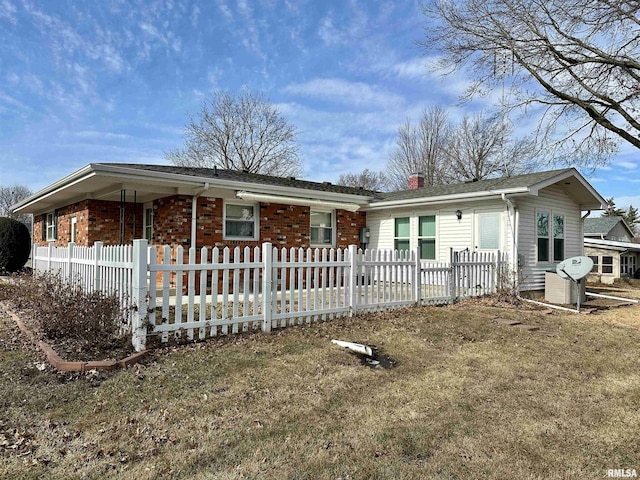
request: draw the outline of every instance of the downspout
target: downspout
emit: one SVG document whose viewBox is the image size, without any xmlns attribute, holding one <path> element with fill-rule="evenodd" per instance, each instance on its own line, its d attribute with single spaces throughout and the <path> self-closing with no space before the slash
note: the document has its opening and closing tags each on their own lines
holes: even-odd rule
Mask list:
<svg viewBox="0 0 640 480">
<path fill-rule="evenodd" d="M 513 200 L 507 197 L 505 193 L 501 193 L 501 197 L 507 206 L 507 210 L 509 221 L 511 225 L 511 231 L 513 239 L 512 250 L 512 262 L 515 268 L 514 272 L 517 271 L 518 265 L 518 239 L 519 227 L 518 229 L 519 221 L 519 211 L 516 205 Z M 511 220 L 511 215 L 509 212 L 509 207 L 513 212 L 513 223 Z"/>
<path fill-rule="evenodd" d="M 210 185 L 206 182 L 203 188 L 193 194 L 192 198 L 191 227 L 191 247 L 194 248 L 196 247 L 197 215 L 196 216 L 197 205 L 197 198 L 203 193 L 208 190 Z"/>
<path fill-rule="evenodd" d="M 585 239 L 584 232 L 584 220 L 591 214 L 591 210 L 588 210 L 585 215 L 584 214 L 581 218 L 582 240 L 582 254 L 584 254 L 584 237 Z"/>
</svg>

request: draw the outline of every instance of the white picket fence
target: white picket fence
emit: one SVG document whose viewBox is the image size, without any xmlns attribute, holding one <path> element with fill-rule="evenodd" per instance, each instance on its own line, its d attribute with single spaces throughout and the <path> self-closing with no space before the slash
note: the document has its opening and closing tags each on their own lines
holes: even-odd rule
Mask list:
<svg viewBox="0 0 640 480">
<path fill-rule="evenodd" d="M 79 247 L 71 244 L 67 247 L 38 247 L 34 259 L 34 271 L 58 273 L 69 282 L 79 283 L 86 291 L 100 290 L 118 295 L 127 316 L 134 346 L 138 351 L 145 348 L 147 337 L 153 334 L 165 342 L 172 336 L 189 340 L 259 329 L 267 331 L 292 325 L 322 321 L 363 311 L 374 311 L 416 304 L 448 304 L 459 298 L 494 293 L 499 286 L 502 271 L 506 266 L 506 256 L 502 254 L 451 252 L 450 263 L 423 263 L 417 251 L 359 250 L 355 245 L 345 249 L 279 249 L 266 242 L 261 247 L 212 248 L 190 249 L 148 246 L 146 240 L 135 240 L 133 246 L 105 246 L 98 242 L 92 247 Z"/>
</svg>

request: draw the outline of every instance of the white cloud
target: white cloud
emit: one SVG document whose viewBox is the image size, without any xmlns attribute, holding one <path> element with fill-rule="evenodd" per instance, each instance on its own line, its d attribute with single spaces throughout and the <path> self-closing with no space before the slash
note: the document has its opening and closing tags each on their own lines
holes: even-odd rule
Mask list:
<svg viewBox="0 0 640 480">
<path fill-rule="evenodd" d="M 195 28 L 197 26 L 198 20 L 200 13 L 200 9 L 196 4 L 192 9 L 190 17 L 192 25 Z"/>
<path fill-rule="evenodd" d="M 216 0 L 216 4 L 223 15 L 227 21 L 228 22 L 232 22 L 233 20 L 233 15 L 231 10 L 224 0 Z"/>
<path fill-rule="evenodd" d="M 285 87 L 284 91 L 290 94 L 320 99 L 353 106 L 369 108 L 397 108 L 405 104 L 404 98 L 401 96 L 378 87 L 361 82 L 353 82 L 336 78 L 318 78 L 305 83 L 297 84 L 291 84 Z"/>
<path fill-rule="evenodd" d="M 9 21 L 13 25 L 17 25 L 17 18 L 16 14 L 17 10 L 15 6 L 8 0 L 2 0 L 0 3 L 0 19 L 5 19 Z"/>
<path fill-rule="evenodd" d="M 622 160 L 618 160 L 614 162 L 616 166 L 621 167 L 628 170 L 633 170 L 637 168 L 638 168 L 638 164 L 630 161 Z"/>
<path fill-rule="evenodd" d="M 133 138 L 132 136 L 125 134 L 106 132 L 91 130 L 84 130 L 86 131 L 68 132 L 62 132 L 63 135 L 67 134 L 73 136 L 85 139 L 110 140 L 128 140 Z"/>
<path fill-rule="evenodd" d="M 425 79 L 429 77 L 428 60 L 422 57 L 418 57 L 402 62 L 397 63 L 391 67 L 392 71 L 400 78 L 409 79 L 418 79 L 423 78 Z"/>
</svg>

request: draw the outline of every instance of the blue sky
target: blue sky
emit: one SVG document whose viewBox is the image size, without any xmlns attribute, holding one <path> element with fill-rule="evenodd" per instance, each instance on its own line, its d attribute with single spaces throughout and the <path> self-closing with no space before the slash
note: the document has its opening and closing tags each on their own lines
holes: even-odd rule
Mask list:
<svg viewBox="0 0 640 480">
<path fill-rule="evenodd" d="M 488 107 L 489 98 L 459 107 L 458 96 L 468 83 L 462 75 L 442 79 L 428 72 L 429 58 L 416 45 L 427 25 L 418 2 L 410 1 L 215 0 L 207 1 L 48 1 L 0 0 L 0 185 L 23 184 L 36 191 L 90 162 L 166 163 L 163 153 L 182 144 L 182 134 L 188 113 L 197 113 L 203 100 L 215 89 L 237 91 L 244 87 L 262 91 L 298 129 L 306 179 L 335 181 L 342 172 L 384 169 L 398 127 L 406 118 L 417 120 L 423 109 L 436 104 L 449 108 L 452 121 L 460 118 L 467 111 Z M 609 166 L 586 175 L 604 197 L 615 197 L 617 206 L 640 205 L 640 159 L 633 148 L 624 146 Z"/>
</svg>

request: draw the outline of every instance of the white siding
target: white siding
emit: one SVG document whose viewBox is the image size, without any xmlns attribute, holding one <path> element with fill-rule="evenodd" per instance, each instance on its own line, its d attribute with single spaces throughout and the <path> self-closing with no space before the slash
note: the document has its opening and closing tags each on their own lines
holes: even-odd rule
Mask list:
<svg viewBox="0 0 640 480">
<path fill-rule="evenodd" d="M 557 263 L 551 262 L 537 262 L 536 210 L 544 210 L 551 215 L 558 214 L 564 215 L 564 257 L 567 258 L 583 254 L 583 244 L 581 211 L 578 205 L 558 187 L 553 186 L 540 190 L 538 197 L 533 196 L 521 197 L 516 200 L 519 211 L 518 252 L 524 262 L 521 266 L 521 290 L 544 290 L 544 273 L 547 269 L 555 267 Z"/>
<path fill-rule="evenodd" d="M 512 242 L 511 228 L 505 202 L 498 200 L 447 204 L 418 208 L 396 208 L 379 211 L 367 211 L 367 223 L 371 232 L 369 248 L 394 248 L 394 235 L 395 217 L 410 217 L 411 227 L 410 245 L 412 249 L 416 248 L 418 243 L 418 222 L 420 216 L 431 215 L 436 215 L 436 246 L 437 256 L 436 261 L 445 262 L 450 261 L 450 249 L 461 250 L 468 249 L 472 251 L 477 249 L 478 242 L 477 215 L 484 213 L 499 213 L 501 234 L 500 250 L 511 254 Z M 462 212 L 462 219 L 458 220 L 455 213 L 459 208 Z"/>
</svg>

